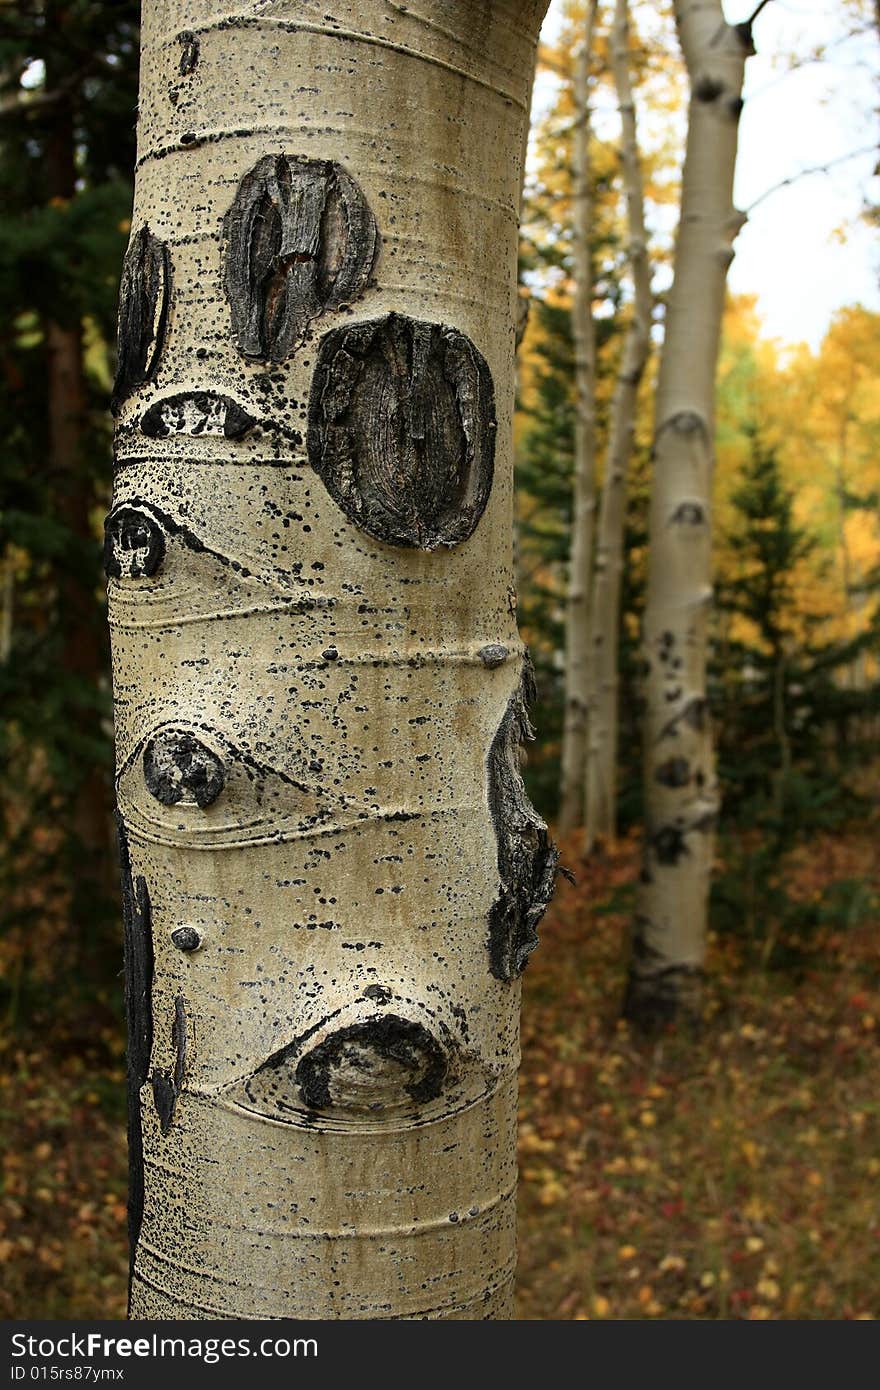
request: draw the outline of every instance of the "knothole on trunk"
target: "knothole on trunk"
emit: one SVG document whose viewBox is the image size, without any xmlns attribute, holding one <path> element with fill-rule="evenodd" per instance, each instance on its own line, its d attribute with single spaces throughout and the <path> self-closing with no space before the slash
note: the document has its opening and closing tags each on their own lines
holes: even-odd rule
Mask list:
<svg viewBox="0 0 880 1390">
<path fill-rule="evenodd" d="M 392 314 L 386 317 L 332 330 L 321 341 L 310 394 L 307 446 L 310 463 L 347 518 L 370 535 L 389 544 L 426 550 L 457 545 L 472 535 L 488 502 L 493 478 L 496 424 L 493 386 L 487 362 L 467 336 L 453 328 Z"/>
<path fill-rule="evenodd" d="M 292 354 L 314 318 L 359 298 L 367 286 L 376 256 L 378 237 L 375 219 L 358 184 L 338 163 L 293 155 L 266 155 L 243 177 L 223 224 L 225 289 L 231 312 L 233 339 L 238 350 L 246 359 L 281 363 Z"/>
</svg>

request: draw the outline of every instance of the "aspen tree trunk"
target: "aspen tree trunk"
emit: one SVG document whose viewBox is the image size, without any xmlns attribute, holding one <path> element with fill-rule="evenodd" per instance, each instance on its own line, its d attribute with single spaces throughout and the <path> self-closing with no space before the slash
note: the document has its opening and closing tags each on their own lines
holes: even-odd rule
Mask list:
<svg viewBox="0 0 880 1390">
<path fill-rule="evenodd" d="M 727 26 L 719 0 L 676 0 L 675 15 L 690 81 L 689 119 L 673 284 L 669 294 L 655 414 L 654 473 L 650 509 L 649 571 L 644 630 L 646 677 L 645 748 L 645 844 L 625 1014 L 648 1028 L 678 1013 L 697 1015 L 705 947 L 708 894 L 718 799 L 706 696 L 707 616 L 712 593 L 710 560 L 715 376 L 727 270 L 732 256 L 732 242 L 744 219 L 731 204 L 745 58 L 753 51 L 749 26 Z"/>
<path fill-rule="evenodd" d="M 545 1 L 383 0 L 230 0 L 144 0 L 138 159 L 132 236 L 121 287 L 116 480 L 106 546 L 113 642 L 119 808 L 126 915 L 133 1317 L 500 1318 L 511 1316 L 515 1250 L 515 1115 L 520 975 L 555 878 L 556 854 L 522 787 L 517 748 L 529 731 L 530 669 L 517 635 L 511 578 L 513 357 L 518 203 L 536 43 Z"/>
<path fill-rule="evenodd" d="M 573 218 L 572 243 L 574 294 L 572 309 L 576 396 L 571 543 L 566 611 L 565 694 L 561 771 L 559 832 L 568 833 L 583 821 L 589 687 L 589 607 L 595 503 L 595 336 L 592 312 L 593 284 L 590 236 L 592 218 L 590 176 L 590 70 L 598 0 L 590 0 L 583 39 L 574 60 Z"/>
<path fill-rule="evenodd" d="M 635 106 L 630 78 L 628 0 L 616 0 L 610 47 L 612 68 L 621 118 L 621 156 L 629 235 L 629 254 L 635 299 L 611 407 L 608 450 L 597 534 L 595 573 L 592 592 L 590 687 L 586 779 L 585 852 L 589 853 L 598 842 L 613 844 L 616 834 L 616 783 L 619 711 L 619 632 L 627 474 L 633 449 L 638 391 L 649 353 L 652 310 L 651 277 L 644 214 L 643 184 L 639 160 Z"/>
</svg>

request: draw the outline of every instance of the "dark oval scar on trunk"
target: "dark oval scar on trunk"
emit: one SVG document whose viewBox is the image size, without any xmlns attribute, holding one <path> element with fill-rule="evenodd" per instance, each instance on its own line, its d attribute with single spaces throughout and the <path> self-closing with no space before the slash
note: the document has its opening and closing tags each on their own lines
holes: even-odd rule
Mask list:
<svg viewBox="0 0 880 1390">
<path fill-rule="evenodd" d="M 248 359 L 283 363 L 303 338 L 312 320 L 361 296 L 369 281 L 379 242 L 375 219 L 357 182 L 336 162 L 291 155 L 267 155 L 243 177 L 224 222 L 224 284 L 231 312 L 233 338 L 239 352 Z"/>
<path fill-rule="evenodd" d="M 485 668 L 493 669 L 504 664 L 509 654 L 509 650 L 504 644 L 490 643 L 479 649 L 478 655 Z"/>
<path fill-rule="evenodd" d="M 449 1067 L 445 1050 L 423 1025 L 391 1013 L 337 1030 L 302 1058 L 296 1067 L 295 1078 L 304 1104 L 313 1109 L 323 1109 L 333 1105 L 344 1109 L 377 1111 L 398 1106 L 404 1094 L 417 1104 L 428 1103 L 440 1094 Z"/>
<path fill-rule="evenodd" d="M 181 31 L 177 36 L 177 40 L 181 47 L 181 52 L 178 65 L 179 76 L 187 76 L 191 74 L 198 64 L 200 53 L 200 41 L 197 35 L 191 31 Z"/>
<path fill-rule="evenodd" d="M 255 420 L 243 407 L 229 397 L 208 391 L 194 391 L 175 394 L 156 402 L 145 411 L 140 426 L 142 433 L 153 438 L 163 438 L 173 435 L 201 436 L 206 435 L 239 438 L 254 426 Z"/>
<path fill-rule="evenodd" d="M 681 788 L 689 784 L 690 778 L 690 766 L 688 760 L 683 757 L 671 757 L 659 765 L 655 772 L 655 780 L 662 785 L 672 788 Z"/>
<path fill-rule="evenodd" d="M 216 800 L 225 786 L 226 777 L 222 759 L 188 731 L 168 729 L 157 734 L 147 742 L 143 755 L 144 776 L 147 788 L 153 797 L 164 805 L 171 806 L 185 800 L 194 801 L 198 807 L 204 809 Z"/>
<path fill-rule="evenodd" d="M 456 329 L 392 314 L 386 317 L 336 329 L 322 339 L 311 387 L 307 447 L 311 465 L 348 519 L 371 536 L 390 544 L 427 550 L 454 546 L 472 535 L 486 507 L 492 486 L 496 426 L 493 384 L 487 363 L 470 339 Z"/>
<path fill-rule="evenodd" d="M 535 694 L 531 664 L 526 662 L 519 687 L 511 699 L 490 749 L 488 761 L 488 786 L 489 804 L 496 835 L 500 892 L 489 914 L 489 954 L 491 975 L 507 982 L 520 975 L 538 942 L 537 927 L 553 895 L 559 856 L 556 846 L 549 840 L 546 825 L 528 800 L 519 767 L 521 742 L 534 736 L 527 709 Z"/>
<path fill-rule="evenodd" d="M 165 557 L 166 546 L 165 535 L 157 520 L 146 512 L 132 507 L 120 507 L 111 513 L 106 520 L 103 555 L 105 575 L 116 578 L 134 578 L 151 577 L 156 573 Z"/>
<path fill-rule="evenodd" d="M 153 378 L 163 348 L 171 288 L 171 265 L 168 247 L 145 226 L 140 229 L 131 242 L 124 258 L 119 297 L 117 367 L 111 398 L 111 409 L 114 413 L 131 392 Z"/>
</svg>

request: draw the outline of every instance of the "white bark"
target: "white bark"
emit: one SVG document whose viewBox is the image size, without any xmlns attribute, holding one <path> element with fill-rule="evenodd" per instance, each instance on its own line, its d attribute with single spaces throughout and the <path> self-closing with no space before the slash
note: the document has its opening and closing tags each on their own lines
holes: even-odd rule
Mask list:
<svg viewBox="0 0 880 1390">
<path fill-rule="evenodd" d="M 743 220 L 731 204 L 745 58 L 752 52 L 749 28 L 727 26 L 718 0 L 676 0 L 676 19 L 692 90 L 673 283 L 669 296 L 656 404 L 653 482 L 650 509 L 649 569 L 644 632 L 646 675 L 645 752 L 645 845 L 625 1013 L 647 1025 L 680 1012 L 696 1012 L 705 950 L 708 894 L 718 799 L 706 696 L 707 615 L 712 593 L 710 560 L 715 376 L 726 279 L 734 238 Z"/>
<path fill-rule="evenodd" d="M 592 312 L 593 286 L 591 244 L 592 207 L 590 157 L 590 72 L 598 0 L 590 0 L 583 39 L 574 60 L 574 96 L 575 112 L 572 173 L 572 253 L 574 288 L 572 310 L 576 398 L 573 474 L 572 524 L 566 609 L 565 700 L 561 762 L 559 832 L 566 833 L 582 822 L 584 807 L 584 776 L 586 762 L 590 643 L 589 630 L 595 497 L 595 333 Z"/>
<path fill-rule="evenodd" d="M 328 4 L 320 0 L 145 0 L 133 238 L 123 279 L 115 495 L 107 532 L 127 942 L 133 1255 L 131 1310 L 133 1317 L 508 1318 L 514 1273 L 519 974 L 553 878 L 556 857 L 524 795 L 515 758 L 528 688 L 511 580 L 513 355 L 518 201 L 535 50 L 545 0 L 417 0 Z"/>
<path fill-rule="evenodd" d="M 652 310 L 651 276 L 644 213 L 643 183 L 639 159 L 636 114 L 630 74 L 628 0 L 616 0 L 610 48 L 611 62 L 621 119 L 621 159 L 626 200 L 629 242 L 628 252 L 634 291 L 632 314 L 611 406 L 608 449 L 597 534 L 595 571 L 592 594 L 590 686 L 586 780 L 585 852 L 590 852 L 597 842 L 613 844 L 616 833 L 616 784 L 619 714 L 619 631 L 627 475 L 633 449 L 638 391 L 649 353 Z"/>
</svg>

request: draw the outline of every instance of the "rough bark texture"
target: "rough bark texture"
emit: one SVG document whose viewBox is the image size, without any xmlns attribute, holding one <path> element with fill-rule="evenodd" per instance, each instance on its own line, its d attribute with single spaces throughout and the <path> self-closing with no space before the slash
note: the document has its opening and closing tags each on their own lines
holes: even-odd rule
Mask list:
<svg viewBox="0 0 880 1390">
<path fill-rule="evenodd" d="M 565 698 L 561 768 L 559 830 L 564 834 L 583 822 L 588 716 L 590 641 L 589 630 L 595 495 L 595 334 L 592 312 L 593 286 L 591 241 L 590 104 L 590 69 L 598 0 L 590 0 L 583 40 L 575 57 L 574 93 L 576 116 L 574 130 L 572 179 L 573 217 L 572 260 L 574 283 L 572 326 L 574 346 L 576 402 L 573 478 L 572 524 L 566 613 Z"/>
<path fill-rule="evenodd" d="M 515 1128 L 519 993 L 516 981 L 551 889 L 556 858 L 518 778 L 516 744 L 527 733 L 525 664 L 511 584 L 511 447 L 517 211 L 536 40 L 545 3 L 364 0 L 343 4 L 144 0 L 139 146 L 132 242 L 123 292 L 115 492 L 106 532 L 127 939 L 132 1175 L 132 1316 L 498 1319 L 510 1316 L 515 1256 Z"/>
<path fill-rule="evenodd" d="M 646 676 L 644 857 L 625 1011 L 628 1017 L 650 1028 L 678 1014 L 699 1013 L 699 986 L 705 951 L 708 892 L 718 801 L 706 692 L 707 616 L 712 593 L 710 561 L 715 375 L 727 269 L 732 258 L 732 242 L 743 220 L 731 204 L 745 58 L 752 50 L 749 29 L 725 25 L 719 0 L 679 1 L 675 13 L 692 89 L 673 286 L 670 291 L 656 405 L 653 481 L 650 510 L 649 570 L 644 631 Z"/>
<path fill-rule="evenodd" d="M 592 653 L 589 672 L 588 740 L 586 770 L 585 852 L 590 852 L 598 842 L 613 843 L 616 832 L 616 783 L 619 717 L 618 704 L 619 681 L 618 655 L 627 475 L 633 448 L 638 390 L 649 353 L 652 310 L 651 280 L 634 100 L 630 75 L 628 0 L 617 0 L 610 44 L 611 63 L 621 118 L 621 158 L 627 206 L 630 262 L 634 294 L 631 322 L 626 335 L 622 360 L 611 405 L 608 450 L 597 533 L 595 573 L 592 586 L 590 634 Z"/>
</svg>

